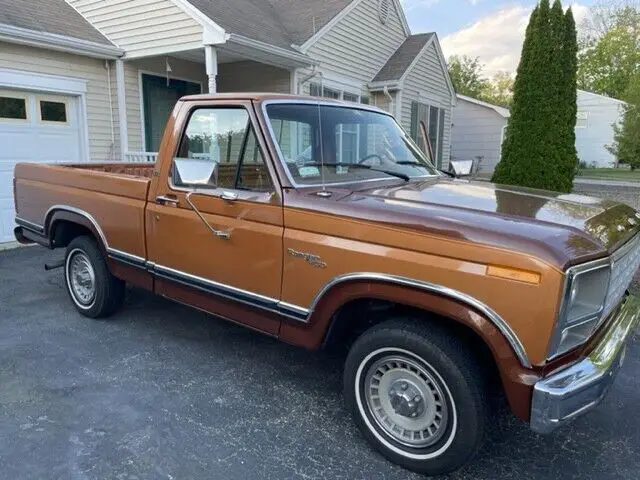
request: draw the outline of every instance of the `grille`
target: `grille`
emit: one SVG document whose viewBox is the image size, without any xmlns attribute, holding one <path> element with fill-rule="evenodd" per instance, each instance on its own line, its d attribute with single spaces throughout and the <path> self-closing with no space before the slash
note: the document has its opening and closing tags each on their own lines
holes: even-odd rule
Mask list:
<svg viewBox="0 0 640 480">
<path fill-rule="evenodd" d="M 634 276 L 640 267 L 640 234 L 625 245 L 613 255 L 613 263 L 608 295 L 605 305 L 604 314 L 605 318 L 620 303 Z"/>
</svg>

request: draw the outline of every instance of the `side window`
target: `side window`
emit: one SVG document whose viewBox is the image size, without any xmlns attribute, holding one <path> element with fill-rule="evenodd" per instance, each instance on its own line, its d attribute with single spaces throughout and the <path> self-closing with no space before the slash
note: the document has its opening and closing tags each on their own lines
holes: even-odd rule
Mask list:
<svg viewBox="0 0 640 480">
<path fill-rule="evenodd" d="M 270 177 L 253 131 L 248 113 L 244 108 L 203 108 L 195 111 L 190 117 L 173 164 L 172 175 L 174 185 L 184 187 L 246 189 L 268 190 L 271 186 Z"/>
</svg>

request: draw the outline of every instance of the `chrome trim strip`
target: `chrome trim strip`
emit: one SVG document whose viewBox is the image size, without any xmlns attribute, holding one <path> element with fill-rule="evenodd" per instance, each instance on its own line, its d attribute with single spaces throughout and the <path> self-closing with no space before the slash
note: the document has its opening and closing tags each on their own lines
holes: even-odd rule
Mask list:
<svg viewBox="0 0 640 480">
<path fill-rule="evenodd" d="M 231 293 L 248 297 L 253 299 L 258 302 L 266 304 L 277 305 L 279 300 L 274 298 L 265 296 L 217 282 L 168 267 L 160 265 L 155 265 L 154 270 L 158 272 L 176 276 L 195 282 L 201 283 L 215 289 L 225 290 Z"/>
<path fill-rule="evenodd" d="M 640 232 L 632 237 L 622 246 L 612 254 L 613 264 L 621 258 L 625 256 L 634 248 L 640 245 Z"/>
<path fill-rule="evenodd" d="M 145 258 L 122 251 L 116 249 L 108 248 L 107 251 L 108 255 L 116 260 L 120 261 L 142 268 L 146 268 L 146 260 Z"/>
<path fill-rule="evenodd" d="M 308 311 L 302 307 L 282 302 L 277 299 L 252 292 L 228 285 L 217 282 L 168 267 L 147 262 L 147 268 L 156 276 L 180 283 L 193 288 L 197 288 L 206 292 L 246 304 L 254 307 L 273 312 L 300 322 L 306 323 L 308 320 Z"/>
<path fill-rule="evenodd" d="M 44 227 L 38 224 L 28 221 L 17 216 L 15 218 L 15 223 L 23 227 L 36 232 L 37 233 L 44 233 Z"/>
<path fill-rule="evenodd" d="M 278 307 L 284 310 L 288 310 L 294 312 L 298 315 L 308 317 L 303 321 L 308 324 L 310 311 L 308 309 L 292 304 L 285 302 L 279 302 Z"/>
<path fill-rule="evenodd" d="M 528 368 L 532 366 L 524 347 L 515 333 L 504 319 L 488 306 L 473 297 L 453 289 L 431 283 L 394 275 L 366 272 L 357 272 L 343 275 L 336 277 L 325 285 L 316 296 L 312 302 L 309 311 L 309 319 L 324 295 L 333 287 L 341 283 L 357 280 L 380 281 L 416 288 L 445 296 L 464 303 L 479 311 L 491 321 L 506 338 L 523 367 Z"/>
<path fill-rule="evenodd" d="M 357 110 L 363 110 L 386 115 L 392 118 L 397 122 L 393 116 L 389 113 L 376 107 L 360 104 L 341 102 L 334 102 L 319 100 L 278 99 L 280 100 L 266 100 L 262 102 L 261 107 L 271 140 L 276 149 L 278 156 L 278 160 L 284 168 L 288 179 L 292 186 L 296 188 L 312 188 L 326 186 L 330 187 L 337 186 L 393 180 L 392 176 L 373 179 L 356 180 L 348 182 L 340 182 L 321 184 L 299 184 L 294 180 L 292 175 L 284 160 L 284 155 L 281 149 L 267 111 L 267 106 L 275 104 L 291 104 L 314 105 L 345 108 Z M 438 174 L 436 175 L 426 175 L 411 177 L 411 179 L 438 178 L 443 175 Z"/>
</svg>

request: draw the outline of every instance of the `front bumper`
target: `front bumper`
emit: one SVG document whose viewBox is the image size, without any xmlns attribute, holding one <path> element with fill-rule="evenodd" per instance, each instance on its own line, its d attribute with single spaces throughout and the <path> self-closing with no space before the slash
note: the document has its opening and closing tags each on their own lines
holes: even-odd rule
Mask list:
<svg viewBox="0 0 640 480">
<path fill-rule="evenodd" d="M 627 341 L 634 333 L 640 320 L 640 299 L 630 295 L 625 300 L 614 317 L 609 323 L 601 341 L 586 358 L 571 366 L 539 381 L 534 386 L 531 411 L 530 428 L 538 433 L 546 434 L 597 406 L 607 393 L 623 363 Z"/>
</svg>

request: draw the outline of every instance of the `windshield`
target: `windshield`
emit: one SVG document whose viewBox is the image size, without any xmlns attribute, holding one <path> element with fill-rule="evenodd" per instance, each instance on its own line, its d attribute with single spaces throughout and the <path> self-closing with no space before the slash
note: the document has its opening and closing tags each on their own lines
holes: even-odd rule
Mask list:
<svg viewBox="0 0 640 480">
<path fill-rule="evenodd" d="M 347 107 L 319 104 L 274 103 L 266 106 L 267 117 L 270 122 L 275 141 L 278 145 L 290 177 L 296 185 L 313 185 L 343 183 L 399 177 L 403 179 L 439 175 L 433 166 L 391 116 L 373 111 Z"/>
</svg>

